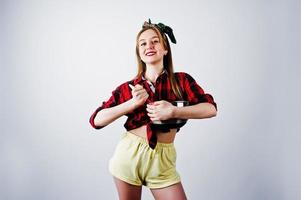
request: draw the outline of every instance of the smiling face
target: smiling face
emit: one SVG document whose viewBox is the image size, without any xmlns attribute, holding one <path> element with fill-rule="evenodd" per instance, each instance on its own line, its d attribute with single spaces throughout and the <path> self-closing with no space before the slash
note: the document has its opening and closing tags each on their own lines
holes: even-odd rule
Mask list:
<svg viewBox="0 0 301 200">
<path fill-rule="evenodd" d="M 142 61 L 146 64 L 158 64 L 163 65 L 163 56 L 167 54 L 167 50 L 163 47 L 163 43 L 158 35 L 153 29 L 149 29 L 141 33 L 140 37 L 138 39 L 138 47 L 139 55 Z"/>
</svg>

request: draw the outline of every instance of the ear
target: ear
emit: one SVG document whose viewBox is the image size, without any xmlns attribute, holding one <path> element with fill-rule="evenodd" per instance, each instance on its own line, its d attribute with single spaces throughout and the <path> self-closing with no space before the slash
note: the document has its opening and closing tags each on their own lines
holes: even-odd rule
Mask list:
<svg viewBox="0 0 301 200">
<path fill-rule="evenodd" d="M 167 50 L 164 50 L 164 55 L 166 56 L 168 52 Z"/>
</svg>

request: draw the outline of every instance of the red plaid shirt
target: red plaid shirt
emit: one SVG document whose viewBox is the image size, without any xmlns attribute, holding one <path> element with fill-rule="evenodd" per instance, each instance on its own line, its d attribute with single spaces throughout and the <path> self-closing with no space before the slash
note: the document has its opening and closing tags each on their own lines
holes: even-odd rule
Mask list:
<svg viewBox="0 0 301 200">
<path fill-rule="evenodd" d="M 94 120 L 98 112 L 104 108 L 108 108 L 124 103 L 132 98 L 131 89 L 128 84 L 134 85 L 139 84 L 145 88 L 149 95 L 147 102 L 142 106 L 125 115 L 128 117 L 124 125 L 124 126 L 128 131 L 139 127 L 147 124 L 147 136 L 148 142 L 150 147 L 154 149 L 157 143 L 157 139 L 156 135 L 152 129 L 150 125 L 151 121 L 147 114 L 146 107 L 147 103 L 161 100 L 165 100 L 171 102 L 178 100 L 184 100 L 189 101 L 189 105 L 192 105 L 204 102 L 212 103 L 217 109 L 217 106 L 212 96 L 209 94 L 204 93 L 204 91 L 190 75 L 186 73 L 182 72 L 175 73 L 176 79 L 179 85 L 182 90 L 183 99 L 178 99 L 173 92 L 171 88 L 171 85 L 166 72 L 164 72 L 158 77 L 154 86 L 156 91 L 154 93 L 151 88 L 152 85 L 142 76 L 138 77 L 133 80 L 124 83 L 119 86 L 113 91 L 111 96 L 108 101 L 103 102 L 101 106 L 97 108 L 90 118 L 90 124 L 96 129 L 100 129 L 104 126 L 98 126 L 94 124 Z"/>
</svg>

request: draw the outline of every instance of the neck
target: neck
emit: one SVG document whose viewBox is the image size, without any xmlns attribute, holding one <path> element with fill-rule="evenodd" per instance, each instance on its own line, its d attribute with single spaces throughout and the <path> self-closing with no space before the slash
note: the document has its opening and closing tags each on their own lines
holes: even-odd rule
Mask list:
<svg viewBox="0 0 301 200">
<path fill-rule="evenodd" d="M 146 79 L 154 83 L 159 75 L 162 73 L 164 69 L 163 64 L 161 65 L 156 65 L 148 64 L 146 67 L 146 71 L 144 76 L 145 76 Z"/>
</svg>

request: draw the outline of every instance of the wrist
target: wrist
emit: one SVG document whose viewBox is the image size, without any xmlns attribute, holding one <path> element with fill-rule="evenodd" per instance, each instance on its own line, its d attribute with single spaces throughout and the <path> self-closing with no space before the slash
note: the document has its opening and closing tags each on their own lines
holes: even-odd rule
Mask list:
<svg viewBox="0 0 301 200">
<path fill-rule="evenodd" d="M 172 109 L 172 118 L 179 118 L 179 107 L 175 106 L 173 106 Z"/>
<path fill-rule="evenodd" d="M 134 99 L 131 99 L 126 102 L 127 113 L 130 112 L 131 112 L 136 109 L 136 105 L 134 101 L 132 100 Z"/>
</svg>

